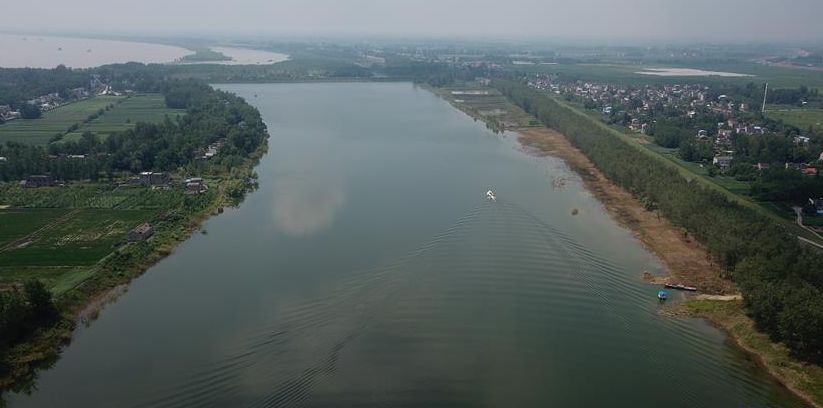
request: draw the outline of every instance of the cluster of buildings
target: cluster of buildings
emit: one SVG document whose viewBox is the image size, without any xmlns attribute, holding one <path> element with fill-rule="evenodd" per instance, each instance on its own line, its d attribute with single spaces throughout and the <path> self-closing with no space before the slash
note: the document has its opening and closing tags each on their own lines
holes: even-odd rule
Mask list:
<svg viewBox="0 0 823 408">
<path fill-rule="evenodd" d="M 142 172 L 137 176 L 133 177 L 128 181 L 127 185 L 136 185 L 148 187 L 154 189 L 169 189 L 173 187 L 173 181 L 169 173 L 161 172 L 150 172 Z M 208 191 L 208 184 L 201 178 L 186 178 L 182 184 L 184 189 L 185 194 L 200 194 Z"/>
<path fill-rule="evenodd" d="M 217 155 L 225 144 L 225 139 L 220 139 L 215 142 L 211 144 L 204 149 L 202 149 L 197 153 L 198 157 L 203 160 L 208 160 L 212 158 Z"/>
<path fill-rule="evenodd" d="M 47 111 L 56 108 L 62 104 L 63 100 L 58 93 L 48 93 L 50 94 L 43 95 L 27 101 L 28 104 L 36 106 L 42 111 Z"/>
<path fill-rule="evenodd" d="M 68 102 L 85 99 L 89 97 L 91 92 L 86 88 L 81 87 L 68 90 L 67 98 L 61 97 L 59 93 L 50 93 L 25 101 L 29 105 L 35 106 L 41 111 L 48 111 L 58 107 Z M 0 121 L 5 122 L 21 118 L 22 116 L 21 112 L 12 108 L 10 105 L 0 105 Z"/>
<path fill-rule="evenodd" d="M 717 126 L 698 130 L 694 136 L 699 142 L 712 142 L 716 154 L 712 162 L 723 171 L 729 169 L 735 153 L 731 150 L 733 135 L 753 135 L 770 133 L 769 129 L 751 120 L 744 119 L 751 108 L 745 103 L 736 103 L 733 98 L 726 95 L 712 96 L 709 87 L 701 84 L 674 84 L 635 86 L 578 81 L 564 82 L 557 75 L 541 74 L 529 78 L 528 85 L 533 88 L 575 99 L 588 108 L 600 110 L 604 115 L 626 118 L 625 124 L 630 131 L 646 133 L 655 121 L 655 116 L 662 112 L 669 117 L 680 117 L 693 119 L 699 115 L 710 115 L 724 118 Z M 817 171 L 816 166 L 809 164 L 798 165 L 786 163 L 787 168 L 794 167 L 805 174 L 814 175 Z M 809 146 L 810 138 L 806 136 L 796 136 L 793 142 L 798 145 Z M 761 170 L 769 167 L 767 163 L 759 163 L 755 166 Z"/>
<path fill-rule="evenodd" d="M 697 84 L 682 84 L 650 85 L 636 87 L 625 85 L 578 81 L 570 82 L 563 82 L 555 75 L 535 75 L 528 83 L 533 88 L 575 98 L 585 105 L 599 109 L 606 115 L 627 115 L 631 118 L 628 127 L 634 131 L 643 131 L 648 127 L 655 110 L 667 109 L 677 111 L 682 115 L 693 117 L 701 110 L 719 109 L 724 110 L 731 109 L 735 106 L 714 101 L 707 101 L 709 87 Z M 735 109 L 749 109 L 744 104 Z"/>
</svg>

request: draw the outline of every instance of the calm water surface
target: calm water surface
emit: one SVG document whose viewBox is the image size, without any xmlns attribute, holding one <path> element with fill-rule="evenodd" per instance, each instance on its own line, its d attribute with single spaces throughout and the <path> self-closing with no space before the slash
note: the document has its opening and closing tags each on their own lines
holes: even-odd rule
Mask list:
<svg viewBox="0 0 823 408">
<path fill-rule="evenodd" d="M 11 407 L 159 407 L 404 406 L 427 407 L 796 407 L 801 405 L 729 345 L 722 334 L 698 320 L 662 318 L 653 288 L 640 280 L 642 270 L 660 271 L 661 267 L 626 231 L 618 227 L 559 159 L 532 157 L 518 150 L 513 135 L 497 136 L 429 93 L 407 84 L 291 84 L 287 85 L 220 85 L 241 95 L 260 109 L 271 131 L 270 152 L 258 167 L 261 187 L 242 206 L 206 222 L 207 235 L 196 235 L 135 282 L 118 302 L 106 308 L 92 327 L 80 331 L 54 368 L 42 373 L 36 394 L 12 397 Z M 482 196 L 491 187 L 500 199 L 489 203 Z M 551 187 L 557 178 L 570 180 L 563 189 Z"/>
<path fill-rule="evenodd" d="M 161 63 L 170 62 L 194 52 L 190 50 L 173 46 L 126 41 L 120 41 L 93 39 L 11 34 L 0 34 L 0 67 L 11 68 L 31 67 L 36 68 L 53 68 L 61 64 L 73 68 L 86 68 L 115 63 L 135 62 L 150 63 Z"/>
<path fill-rule="evenodd" d="M 226 65 L 250 65 L 271 64 L 288 60 L 289 56 L 285 54 L 253 49 L 230 47 L 212 47 L 211 49 L 233 59 L 229 61 L 219 61 L 214 63 Z"/>
</svg>

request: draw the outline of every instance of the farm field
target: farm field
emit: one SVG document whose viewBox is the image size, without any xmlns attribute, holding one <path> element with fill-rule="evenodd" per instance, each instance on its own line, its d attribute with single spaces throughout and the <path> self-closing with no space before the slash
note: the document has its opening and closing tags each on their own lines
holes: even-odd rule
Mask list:
<svg viewBox="0 0 823 408">
<path fill-rule="evenodd" d="M 88 123 L 81 125 L 79 129 L 64 136 L 63 140 L 67 141 L 78 140 L 84 132 L 88 131 L 97 135 L 100 139 L 104 139 L 113 133 L 133 128 L 137 122 L 161 122 L 166 115 L 173 117 L 184 114 L 186 110 L 178 109 L 170 109 L 166 107 L 164 97 L 159 94 L 142 94 L 129 97 L 116 105 L 101 116 Z"/>
<path fill-rule="evenodd" d="M 13 245 L 15 241 L 30 234 L 47 225 L 51 222 L 67 213 L 68 209 L 10 209 L 0 210 L 0 242 L 0 252 L 8 245 Z"/>
<path fill-rule="evenodd" d="M 23 241 L 15 246 L 6 246 L 0 253 L 0 265 L 7 267 L 39 266 L 56 267 L 92 265 L 112 251 L 115 244 L 123 241 L 127 232 L 141 223 L 151 219 L 153 212 L 146 210 L 76 209 L 59 218 L 54 219 L 48 224 L 29 235 L 17 239 Z M 35 210 L 13 210 L 16 211 L 39 211 Z"/>
<path fill-rule="evenodd" d="M 767 81 L 772 88 L 794 88 L 804 85 L 823 90 L 823 72 L 812 71 L 790 68 L 769 66 L 752 62 L 721 62 L 667 63 L 616 63 L 562 63 L 554 65 L 511 65 L 512 70 L 522 73 L 554 73 L 588 81 L 605 82 L 616 82 L 634 85 L 659 84 L 675 82 L 682 83 L 701 83 L 709 85 L 723 83 L 734 83 L 741 85 L 751 82 L 759 84 Z M 659 77 L 636 73 L 649 68 L 683 68 L 744 74 L 753 76 L 741 77 L 694 76 L 677 76 Z"/>
<path fill-rule="evenodd" d="M 72 208 L 127 209 L 160 209 L 183 205 L 184 196 L 181 192 L 173 190 L 150 190 L 138 186 L 132 187 L 119 187 L 115 188 L 111 185 L 102 183 L 98 184 L 89 183 L 56 188 L 24 189 L 12 184 L 0 185 L 0 206 L 8 206 L 12 208 Z"/>
<path fill-rule="evenodd" d="M 811 127 L 816 130 L 823 129 L 823 109 L 789 109 L 767 110 L 767 116 L 772 119 L 781 120 L 786 123 L 798 127 L 804 131 Z"/>
<path fill-rule="evenodd" d="M 89 116 L 98 111 L 116 103 L 124 99 L 124 97 L 112 96 L 100 96 L 68 104 L 44 113 L 40 119 L 19 119 L 0 125 L 0 143 L 11 141 L 30 144 L 46 144 L 55 134 L 66 132 L 73 124 L 79 124 Z"/>
<path fill-rule="evenodd" d="M 509 129 L 533 125 L 533 118 L 518 107 L 509 102 L 507 98 L 494 89 L 481 86 L 477 83 L 470 82 L 458 87 L 438 88 L 433 91 L 460 109 L 468 113 L 473 117 L 481 119 L 487 122 L 491 121 L 499 124 L 501 128 Z"/>
<path fill-rule="evenodd" d="M 70 185 L 63 187 L 28 189 L 9 183 L 0 185 L 0 287 L 19 284 L 30 278 L 40 279 L 56 294 L 64 293 L 96 274 L 98 262 L 116 250 L 126 239 L 127 231 L 144 222 L 150 222 L 162 229 L 163 221 L 157 217 L 191 204 L 188 200 L 210 200 L 209 195 L 194 197 L 186 196 L 181 189 L 154 190 L 139 186 L 119 187 L 106 183 Z"/>
<path fill-rule="evenodd" d="M 112 133 L 133 128 L 137 122 L 161 122 L 167 114 L 172 117 L 186 113 L 181 109 L 170 109 L 166 107 L 164 97 L 160 94 L 140 94 L 131 96 L 99 96 L 65 105 L 44 113 L 41 119 L 18 119 L 0 126 L 0 143 L 11 141 L 32 144 L 47 144 L 55 135 L 64 133 L 74 125 L 79 125 L 78 129 L 64 135 L 63 140 L 78 140 L 84 132 L 89 131 L 104 139 Z M 89 123 L 82 123 L 90 116 L 101 109 L 106 110 L 103 114 Z"/>
</svg>

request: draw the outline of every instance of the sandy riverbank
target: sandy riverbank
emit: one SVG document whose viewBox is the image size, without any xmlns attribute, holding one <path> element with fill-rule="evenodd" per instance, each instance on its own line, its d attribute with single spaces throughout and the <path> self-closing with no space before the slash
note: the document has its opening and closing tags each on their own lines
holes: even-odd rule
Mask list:
<svg viewBox="0 0 823 408">
<path fill-rule="evenodd" d="M 608 180 L 584 154 L 576 148 L 560 133 L 544 127 L 528 127 L 517 130 L 519 142 L 535 154 L 551 155 L 562 159 L 581 176 L 586 187 L 601 202 L 612 217 L 631 231 L 636 238 L 663 262 L 669 274 L 664 277 L 645 277 L 652 283 L 678 282 L 698 287 L 702 293 L 683 303 L 672 314 L 705 318 L 728 334 L 738 347 L 751 355 L 768 372 L 788 389 L 813 407 L 823 408 L 823 367 L 807 364 L 792 358 L 785 346 L 771 342 L 766 335 L 757 331 L 752 320 L 746 316 L 742 306 L 742 298 L 732 282 L 722 277 L 721 269 L 713 263 L 704 247 L 654 211 L 649 211 L 627 191 Z"/>
<path fill-rule="evenodd" d="M 675 282 L 697 287 L 704 293 L 723 295 L 733 295 L 738 293 L 732 282 L 722 278 L 720 268 L 712 262 L 704 247 L 693 239 L 680 228 L 673 225 L 655 211 L 649 211 L 627 191 L 609 181 L 584 154 L 573 146 L 562 134 L 544 127 L 530 127 L 518 129 L 519 141 L 533 151 L 561 158 L 581 176 L 586 187 L 604 206 L 611 216 L 622 225 L 632 231 L 635 237 L 648 249 L 660 258 L 669 271 L 669 276 L 653 279 L 653 283 L 659 284 Z"/>
</svg>

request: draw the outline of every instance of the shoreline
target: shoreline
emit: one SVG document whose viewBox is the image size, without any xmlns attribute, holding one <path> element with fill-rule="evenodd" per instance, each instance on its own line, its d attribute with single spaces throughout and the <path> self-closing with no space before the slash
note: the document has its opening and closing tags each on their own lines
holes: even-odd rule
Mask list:
<svg viewBox="0 0 823 408">
<path fill-rule="evenodd" d="M 629 230 L 642 246 L 660 260 L 665 268 L 666 276 L 653 276 L 645 271 L 638 271 L 649 284 L 681 283 L 698 287 L 702 295 L 686 297 L 683 302 L 668 310 L 667 314 L 703 319 L 722 331 L 742 351 L 748 355 L 785 389 L 811 407 L 823 408 L 823 367 L 808 364 L 792 358 L 785 346 L 770 341 L 767 335 L 757 331 L 753 322 L 745 313 L 741 296 L 734 283 L 722 276 L 722 270 L 715 264 L 703 245 L 692 239 L 686 231 L 672 224 L 653 209 L 646 209 L 641 202 L 626 190 L 610 181 L 583 152 L 578 149 L 561 133 L 544 125 L 505 129 L 517 134 L 518 142 L 526 153 L 561 158 L 581 179 L 585 189 L 601 203 L 606 211 L 620 226 Z M 482 116 L 477 117 L 437 89 L 422 86 L 465 114 L 477 120 L 485 120 Z"/>
<path fill-rule="evenodd" d="M 244 174 L 253 174 L 254 169 L 268 150 L 268 141 L 248 156 L 243 163 L 235 168 L 240 177 L 222 177 L 215 186 L 216 194 L 206 206 L 192 211 L 186 218 L 174 223 L 170 228 L 155 232 L 153 238 L 140 244 L 133 244 L 111 253 L 94 265 L 95 272 L 71 290 L 54 299 L 60 311 L 60 318 L 52 327 L 34 333 L 31 338 L 11 349 L 9 353 L 12 364 L 8 373 L 0 379 L 0 407 L 4 406 L 4 394 L 9 393 L 27 393 L 36 389 L 38 372 L 49 368 L 58 361 L 64 348 L 70 344 L 78 328 L 89 326 L 107 306 L 126 293 L 130 284 L 159 262 L 173 254 L 176 248 L 191 237 L 207 220 L 222 213 L 221 208 L 240 205 L 245 197 L 234 200 L 226 194 L 226 186 L 234 182 L 245 182 Z M 251 193 L 255 188 L 247 186 L 245 193 Z M 118 259 L 112 259 L 116 254 Z"/>
<path fill-rule="evenodd" d="M 629 230 L 642 245 L 659 259 L 665 267 L 667 275 L 646 280 L 651 284 L 660 284 L 676 282 L 700 287 L 701 295 L 688 297 L 676 307 L 672 314 L 704 319 L 727 335 L 739 349 L 749 355 L 772 377 L 786 389 L 811 407 L 823 408 L 823 389 L 810 378 L 823 379 L 823 367 L 815 366 L 792 359 L 787 349 L 781 344 L 772 343 L 766 335 L 757 331 L 753 322 L 744 312 L 740 295 L 732 282 L 722 277 L 721 269 L 713 263 L 705 248 L 663 217 L 645 208 L 642 203 L 627 191 L 608 180 L 589 159 L 560 133 L 552 129 L 541 126 L 515 129 L 521 146 L 530 148 L 529 152 L 561 158 L 582 180 L 585 188 L 602 204 L 609 215 L 623 227 Z"/>
</svg>

